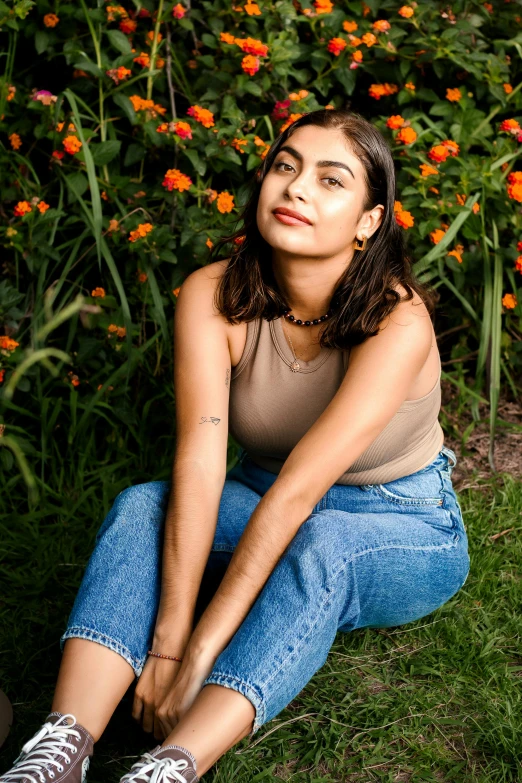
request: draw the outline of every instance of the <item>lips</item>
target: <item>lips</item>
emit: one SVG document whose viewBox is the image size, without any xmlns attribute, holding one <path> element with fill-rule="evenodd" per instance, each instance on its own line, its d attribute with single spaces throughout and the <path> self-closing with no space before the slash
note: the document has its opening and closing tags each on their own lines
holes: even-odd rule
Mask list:
<svg viewBox="0 0 522 783">
<path fill-rule="evenodd" d="M 273 212 L 274 215 L 280 215 L 289 218 L 288 224 L 297 224 L 297 222 L 309 225 L 312 225 L 310 220 L 300 213 L 296 211 L 286 208 L 276 208 Z"/>
</svg>

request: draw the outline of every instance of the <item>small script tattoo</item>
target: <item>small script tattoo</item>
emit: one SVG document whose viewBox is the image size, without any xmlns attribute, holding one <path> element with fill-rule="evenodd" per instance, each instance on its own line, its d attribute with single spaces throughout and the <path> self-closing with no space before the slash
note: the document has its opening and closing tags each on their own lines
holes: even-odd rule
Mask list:
<svg viewBox="0 0 522 783">
<path fill-rule="evenodd" d="M 201 419 L 200 423 L 204 423 L 207 422 L 212 423 L 216 425 L 220 422 L 220 418 L 214 417 L 208 417 L 202 416 Z"/>
<path fill-rule="evenodd" d="M 229 385 L 229 381 L 230 371 L 229 369 L 226 369 L 226 376 L 225 385 L 228 389 Z"/>
</svg>

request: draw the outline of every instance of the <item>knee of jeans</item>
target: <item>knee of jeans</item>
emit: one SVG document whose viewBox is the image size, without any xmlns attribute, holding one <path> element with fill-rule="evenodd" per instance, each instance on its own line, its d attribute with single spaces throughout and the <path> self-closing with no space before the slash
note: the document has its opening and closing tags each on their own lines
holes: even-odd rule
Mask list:
<svg viewBox="0 0 522 783">
<path fill-rule="evenodd" d="M 324 562 L 331 564 L 337 560 L 339 536 L 335 526 L 335 521 L 324 512 L 314 513 L 302 524 L 287 550 L 289 555 L 301 560 L 304 565 L 307 560 L 311 566 L 312 561 L 317 563 Z"/>
<path fill-rule="evenodd" d="M 100 528 L 97 535 L 96 540 L 109 531 L 123 538 L 141 539 L 150 533 L 157 535 L 158 529 L 163 526 L 171 483 L 166 481 L 152 481 L 130 486 L 122 491 L 117 495 L 111 508 Z"/>
</svg>

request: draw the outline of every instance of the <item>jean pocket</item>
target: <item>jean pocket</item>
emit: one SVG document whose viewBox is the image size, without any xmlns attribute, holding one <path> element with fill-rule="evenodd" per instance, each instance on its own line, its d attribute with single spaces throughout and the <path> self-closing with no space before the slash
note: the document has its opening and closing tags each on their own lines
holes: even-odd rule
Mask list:
<svg viewBox="0 0 522 783">
<path fill-rule="evenodd" d="M 365 489 L 374 491 L 380 496 L 394 504 L 405 506 L 444 506 L 444 486 L 443 479 L 439 470 L 433 469 L 409 475 L 383 484 L 365 485 Z"/>
</svg>

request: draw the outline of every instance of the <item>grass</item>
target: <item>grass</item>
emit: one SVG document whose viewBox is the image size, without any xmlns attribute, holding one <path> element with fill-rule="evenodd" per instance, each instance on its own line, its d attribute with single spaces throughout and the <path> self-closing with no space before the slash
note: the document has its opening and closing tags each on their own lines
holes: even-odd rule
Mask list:
<svg viewBox="0 0 522 783">
<path fill-rule="evenodd" d="M 522 659 L 521 640 L 522 485 L 506 473 L 476 489 L 465 490 L 459 495 L 470 543 L 471 571 L 465 586 L 443 607 L 415 623 L 390 629 L 361 629 L 349 634 L 338 634 L 326 663 L 294 701 L 272 721 L 261 728 L 251 741 L 246 738 L 226 754 L 203 778 L 214 783 L 276 781 L 299 783 L 441 782 L 494 783 L 522 781 Z M 5 513 L 0 528 L 2 555 L 0 606 L 0 685 L 14 704 L 15 722 L 1 754 L 0 775 L 47 715 L 60 659 L 58 640 L 63 630 L 97 530 L 120 488 L 113 474 L 100 465 L 80 491 L 64 489 L 30 513 Z M 122 702 L 96 749 L 87 783 L 116 783 L 140 753 L 154 744 L 130 718 L 130 693 Z M 163 466 L 155 476 L 135 476 L 133 483 L 166 476 Z M 497 538 L 490 537 L 510 528 L 514 530 Z"/>
</svg>

